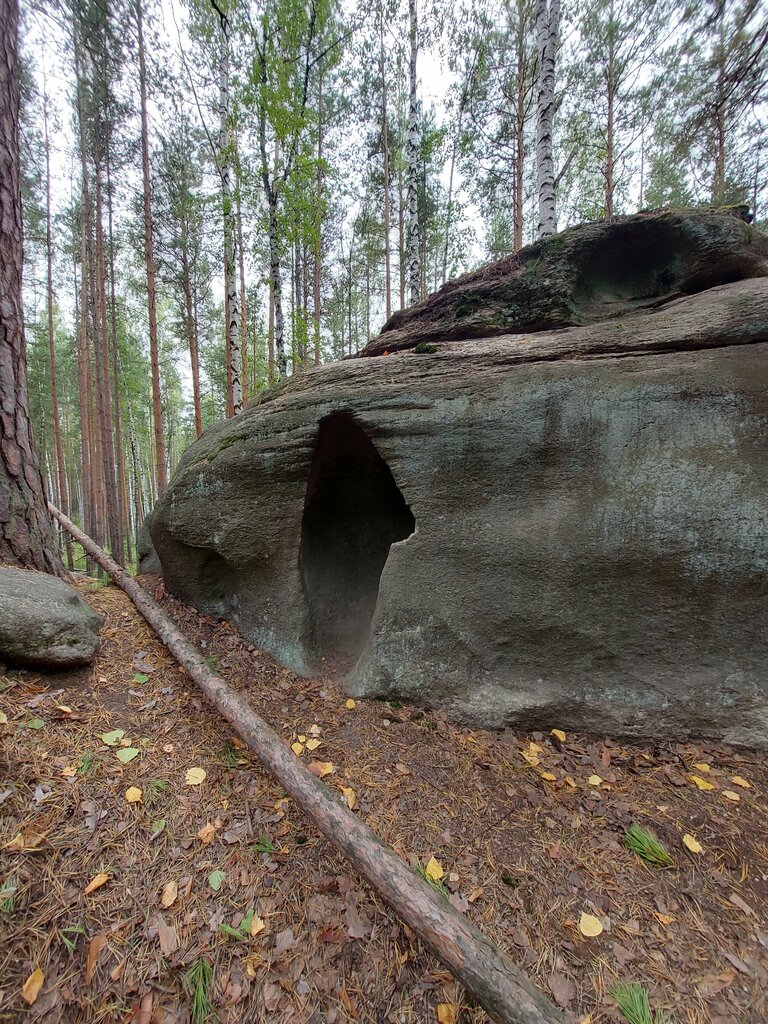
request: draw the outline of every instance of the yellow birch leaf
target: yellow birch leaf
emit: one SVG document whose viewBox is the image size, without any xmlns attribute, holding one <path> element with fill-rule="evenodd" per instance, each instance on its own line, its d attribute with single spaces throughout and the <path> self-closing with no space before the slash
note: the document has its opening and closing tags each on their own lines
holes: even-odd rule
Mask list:
<svg viewBox="0 0 768 1024">
<path fill-rule="evenodd" d="M 187 785 L 192 786 L 200 785 L 206 777 L 206 771 L 199 767 L 193 767 L 188 769 L 185 775 L 185 781 Z"/>
<path fill-rule="evenodd" d="M 599 936 L 603 931 L 603 926 L 599 919 L 593 915 L 582 912 L 578 923 L 579 930 L 583 936 L 591 938 Z"/>
<path fill-rule="evenodd" d="M 4 725 L 8 723 L 8 719 L 6 713 L 2 711 L 0 711 L 0 724 Z"/>
<path fill-rule="evenodd" d="M 250 924 L 250 935 L 253 937 L 264 931 L 266 926 L 264 920 L 255 914 Z"/>
<path fill-rule="evenodd" d="M 574 780 L 569 776 L 565 776 L 564 780 L 567 785 L 572 788 L 576 788 L 576 784 Z"/>
<path fill-rule="evenodd" d="M 547 781 L 553 782 L 557 780 L 557 776 L 550 772 L 541 772 L 541 778 Z"/>
<path fill-rule="evenodd" d="M 654 915 L 661 924 L 665 925 L 669 925 L 675 922 L 675 918 L 672 916 L 663 914 L 659 912 L 654 911 Z"/>
<path fill-rule="evenodd" d="M 138 803 L 142 801 L 143 792 L 140 788 L 131 786 L 125 791 L 125 798 L 128 803 Z"/>
<path fill-rule="evenodd" d="M 603 781 L 601 777 L 593 773 L 587 780 L 589 785 L 597 787 L 600 787 Z"/>
<path fill-rule="evenodd" d="M 354 709 L 356 707 L 356 703 L 352 698 L 346 700 L 345 707 L 350 710 Z"/>
<path fill-rule="evenodd" d="M 165 884 L 162 892 L 161 901 L 162 908 L 168 908 L 175 902 L 178 896 L 178 883 L 174 879 Z"/>
<path fill-rule="evenodd" d="M 22 987 L 21 994 L 23 999 L 28 1005 L 32 1005 L 36 1000 L 44 983 L 45 977 L 43 972 L 38 967 L 26 980 Z"/>
<path fill-rule="evenodd" d="M 715 788 L 713 784 L 703 779 L 696 775 L 690 775 L 689 780 L 695 784 L 700 790 L 709 791 Z"/>
<path fill-rule="evenodd" d="M 61 770 L 61 775 L 66 778 L 71 778 L 77 776 L 77 768 L 74 766 L 66 766 Z"/>
<path fill-rule="evenodd" d="M 300 743 L 306 743 L 307 739 L 306 735 L 299 735 L 297 738 Z"/>
<path fill-rule="evenodd" d="M 698 763 L 694 763 L 692 766 L 700 772 L 706 774 L 711 771 L 711 766 L 707 763 Z"/>
<path fill-rule="evenodd" d="M 111 876 L 107 873 L 100 872 L 93 878 L 84 889 L 84 894 L 90 894 L 103 886 L 110 880 Z"/>
<path fill-rule="evenodd" d="M 722 795 L 730 801 L 735 802 L 740 802 L 740 795 L 733 791 L 729 790 L 725 790 Z"/>
<path fill-rule="evenodd" d="M 695 854 L 700 854 L 703 848 L 699 842 L 690 834 L 687 833 L 683 835 L 682 840 L 683 845 L 691 852 Z"/>
<path fill-rule="evenodd" d="M 557 729 L 551 729 L 551 735 L 552 735 L 561 742 L 565 742 L 566 738 L 566 734 L 563 730 Z"/>
<path fill-rule="evenodd" d="M 457 1008 L 453 1004 L 443 1003 L 437 1005 L 437 1019 L 440 1024 L 457 1024 Z"/>
<path fill-rule="evenodd" d="M 321 734 L 321 728 L 316 724 L 312 724 L 308 730 L 309 735 L 315 737 L 319 737 Z"/>
<path fill-rule="evenodd" d="M 291 749 L 298 757 L 302 754 L 304 750 L 304 745 L 299 742 L 295 742 L 291 745 Z"/>
<path fill-rule="evenodd" d="M 346 802 L 350 810 L 355 808 L 356 803 L 356 795 L 354 791 L 351 787 L 340 786 Z"/>
<path fill-rule="evenodd" d="M 440 881 L 444 876 L 444 872 L 440 863 L 432 856 L 425 867 L 425 874 L 426 878 L 432 881 Z"/>
<path fill-rule="evenodd" d="M 310 751 L 316 750 L 321 744 L 321 740 L 314 738 L 306 740 L 306 749 Z"/>
<path fill-rule="evenodd" d="M 318 778 L 322 778 L 334 772 L 334 765 L 330 762 L 326 762 L 312 761 L 308 766 L 310 771 Z"/>
<path fill-rule="evenodd" d="M 733 784 L 745 789 L 751 788 L 751 784 L 747 780 L 740 776 L 735 776 L 730 780 Z"/>
</svg>

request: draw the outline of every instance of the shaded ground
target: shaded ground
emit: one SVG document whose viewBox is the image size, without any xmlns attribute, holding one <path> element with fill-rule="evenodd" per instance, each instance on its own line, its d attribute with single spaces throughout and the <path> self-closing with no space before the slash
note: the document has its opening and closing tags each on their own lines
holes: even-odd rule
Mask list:
<svg viewBox="0 0 768 1024">
<path fill-rule="evenodd" d="M 452 1019 L 476 1024 L 488 1018 L 465 1000 L 441 966 L 422 949 L 312 828 L 196 692 L 120 590 L 83 584 L 88 601 L 106 617 L 100 659 L 91 671 L 59 677 L 10 672 L 0 683 L 0 837 L 0 1021 L 177 1023 L 192 1019 L 182 976 L 201 956 L 213 965 L 210 996 L 221 1021 L 410 1024 Z M 324 782 L 345 790 L 369 824 L 415 866 L 437 857 L 451 900 L 512 955 L 549 995 L 589 1024 L 620 1020 L 608 991 L 619 980 L 641 980 L 678 1024 L 759 1024 L 768 1016 L 768 840 L 764 796 L 768 788 L 768 757 L 721 746 L 688 744 L 640 747 L 569 734 L 567 722 L 553 722 L 568 738 L 464 731 L 433 713 L 371 702 L 349 707 L 338 683 L 297 678 L 240 639 L 227 624 L 202 617 L 164 597 L 165 608 L 288 741 L 319 739 L 320 746 L 299 756 L 335 766 Z M 652 869 L 622 846 L 622 834 L 633 820 L 655 830 L 677 862 L 672 870 Z M 31 1008 L 21 998 L 22 985 L 39 968 L 45 980 Z M 604 933 L 588 940 L 577 929 L 582 911 L 600 918 Z M 696 856 L 681 845 L 688 832 L 704 849 Z M 186 784 L 189 768 L 205 769 L 202 784 Z M 121 728 L 125 735 L 111 748 L 99 738 Z M 84 888 L 101 873 L 107 882 L 85 895 Z M 254 935 L 238 935 L 250 910 Z M 141 802 L 125 801 L 130 787 L 143 790 Z M 119 749 L 139 752 L 123 765 Z M 700 790 L 691 775 L 713 787 Z"/>
</svg>

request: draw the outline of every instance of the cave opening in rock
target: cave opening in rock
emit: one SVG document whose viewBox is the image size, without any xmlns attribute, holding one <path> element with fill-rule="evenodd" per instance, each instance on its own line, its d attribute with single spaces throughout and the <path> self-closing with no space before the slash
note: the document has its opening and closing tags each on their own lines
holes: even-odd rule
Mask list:
<svg viewBox="0 0 768 1024">
<path fill-rule="evenodd" d="M 316 658 L 337 659 L 342 665 L 357 657 L 366 642 L 378 596 L 380 578 L 392 544 L 409 537 L 416 522 L 389 468 L 364 430 L 347 413 L 333 413 L 321 421 L 307 484 L 299 557 L 300 569 L 310 617 L 312 652 Z"/>
</svg>

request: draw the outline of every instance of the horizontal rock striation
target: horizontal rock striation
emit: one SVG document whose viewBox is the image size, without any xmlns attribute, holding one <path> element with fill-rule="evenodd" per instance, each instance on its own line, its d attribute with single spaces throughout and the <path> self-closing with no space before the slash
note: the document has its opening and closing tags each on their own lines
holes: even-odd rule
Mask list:
<svg viewBox="0 0 768 1024">
<path fill-rule="evenodd" d="M 331 364 L 293 378 L 236 418 L 213 426 L 187 451 L 153 515 L 151 531 L 169 592 L 206 612 L 228 617 L 251 639 L 296 671 L 344 670 L 350 694 L 418 701 L 480 726 L 564 727 L 638 736 L 709 736 L 765 748 L 768 721 L 768 279 L 749 277 L 589 326 L 455 342 L 427 355 L 410 351 Z"/>
</svg>

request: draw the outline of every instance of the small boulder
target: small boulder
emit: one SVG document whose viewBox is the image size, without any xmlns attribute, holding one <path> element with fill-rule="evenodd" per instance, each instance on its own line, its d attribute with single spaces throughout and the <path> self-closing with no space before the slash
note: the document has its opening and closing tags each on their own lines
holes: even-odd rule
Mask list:
<svg viewBox="0 0 768 1024">
<path fill-rule="evenodd" d="M 74 589 L 62 580 L 48 574 L 0 566 L 0 662 L 43 669 L 66 669 L 91 663 L 99 644 L 99 630 L 102 620 L 82 599 Z"/>
</svg>

